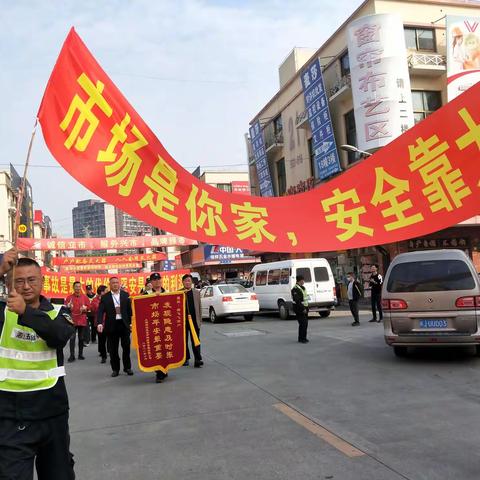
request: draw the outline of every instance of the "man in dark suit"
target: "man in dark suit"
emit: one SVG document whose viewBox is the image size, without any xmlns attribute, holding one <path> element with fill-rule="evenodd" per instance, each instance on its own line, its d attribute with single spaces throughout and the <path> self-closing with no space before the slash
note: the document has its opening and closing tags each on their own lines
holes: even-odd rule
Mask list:
<svg viewBox="0 0 480 480">
<path fill-rule="evenodd" d="M 116 277 L 112 277 L 109 281 L 110 291 L 101 298 L 97 314 L 97 322 L 100 327 L 99 332 L 104 331 L 107 338 L 107 342 L 112 370 L 112 377 L 118 377 L 120 369 L 120 359 L 118 351 L 119 343 L 121 343 L 122 349 L 122 358 L 124 370 L 129 376 L 134 375 L 131 368 L 130 349 L 130 336 L 132 312 L 131 302 L 128 293 L 120 289 L 120 280 Z"/>
<path fill-rule="evenodd" d="M 191 316 L 194 328 L 198 337 L 200 337 L 200 328 L 202 320 L 201 309 L 200 291 L 193 288 L 193 278 L 191 274 L 186 274 L 182 277 L 183 289 L 186 294 L 186 314 Z M 188 343 L 188 339 L 190 336 L 194 358 L 194 368 L 201 368 L 204 363 L 201 354 L 200 345 L 196 346 L 194 344 L 189 322 L 187 316 L 185 334 L 186 352 L 186 360 L 183 366 L 189 366 L 190 354 Z"/>
</svg>

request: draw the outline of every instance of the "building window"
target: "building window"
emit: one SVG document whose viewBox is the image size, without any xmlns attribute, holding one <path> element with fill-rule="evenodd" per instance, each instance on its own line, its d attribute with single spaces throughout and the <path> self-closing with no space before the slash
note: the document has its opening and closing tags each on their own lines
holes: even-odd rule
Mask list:
<svg viewBox="0 0 480 480">
<path fill-rule="evenodd" d="M 309 160 L 310 163 L 311 177 L 316 178 L 315 167 L 315 161 L 313 149 L 312 144 L 312 138 L 311 138 L 307 140 L 308 144 Z"/>
<path fill-rule="evenodd" d="M 277 174 L 278 186 L 278 195 L 281 196 L 285 195 L 286 191 L 286 178 L 285 163 L 285 159 L 283 158 L 276 163 Z"/>
<path fill-rule="evenodd" d="M 340 61 L 341 75 L 343 77 L 349 74 L 350 74 L 350 68 L 348 51 L 340 57 Z"/>
<path fill-rule="evenodd" d="M 417 28 L 413 28 L 404 28 L 404 30 L 407 50 L 408 49 L 420 51 L 436 51 L 435 44 L 435 35 L 433 29 Z"/>
<path fill-rule="evenodd" d="M 414 116 L 415 125 L 416 124 L 423 120 L 429 115 L 441 107 L 441 92 L 437 91 L 412 91 L 412 96 Z"/>
<path fill-rule="evenodd" d="M 274 134 L 276 135 L 282 132 L 283 131 L 283 127 L 281 115 L 278 115 L 273 121 Z"/>
<path fill-rule="evenodd" d="M 220 183 L 216 185 L 217 188 L 224 191 L 229 192 L 233 191 L 232 190 L 232 187 L 230 183 Z"/>
<path fill-rule="evenodd" d="M 346 134 L 346 142 L 348 145 L 357 146 L 357 138 L 355 121 L 354 110 L 352 109 L 344 115 L 345 128 Z M 348 151 L 348 163 L 349 165 L 357 161 L 361 158 L 361 154 L 358 152 L 352 152 Z"/>
</svg>

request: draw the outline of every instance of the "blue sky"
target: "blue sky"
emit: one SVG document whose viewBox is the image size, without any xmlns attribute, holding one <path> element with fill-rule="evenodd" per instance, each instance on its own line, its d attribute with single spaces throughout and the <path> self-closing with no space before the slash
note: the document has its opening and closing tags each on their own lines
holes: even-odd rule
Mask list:
<svg viewBox="0 0 480 480">
<path fill-rule="evenodd" d="M 93 1 L 16 1 L 0 0 L 2 27 L 0 31 L 0 95 L 2 110 L 0 117 L 1 169 L 8 163 L 23 164 L 31 132 L 43 91 L 63 41 L 72 25 L 102 66 L 176 160 L 185 167 L 206 166 L 246 165 L 244 134 L 252 117 L 278 91 L 278 66 L 294 46 L 318 48 L 354 10 L 361 0 L 311 1 L 304 0 L 290 1 L 179 0 Z M 33 187 L 34 207 L 51 216 L 55 232 L 64 236 L 72 235 L 71 212 L 77 201 L 95 197 L 63 171 L 47 151 L 39 128 L 33 149 L 29 179 Z"/>
</svg>

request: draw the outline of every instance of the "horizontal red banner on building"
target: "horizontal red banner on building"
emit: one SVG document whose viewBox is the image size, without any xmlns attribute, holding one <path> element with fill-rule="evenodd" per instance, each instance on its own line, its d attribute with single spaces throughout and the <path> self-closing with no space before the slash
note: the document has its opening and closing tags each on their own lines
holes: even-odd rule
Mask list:
<svg viewBox="0 0 480 480">
<path fill-rule="evenodd" d="M 143 371 L 155 371 L 160 370 L 166 373 L 169 369 L 182 366 L 185 360 L 186 353 L 185 334 L 185 293 L 180 293 L 142 296 L 133 299 L 133 325 L 136 346 L 138 353 L 139 368 Z"/>
<path fill-rule="evenodd" d="M 183 237 L 174 235 L 160 235 L 158 236 L 124 237 L 104 238 L 67 238 L 63 239 L 59 238 L 49 239 L 19 238 L 17 242 L 17 247 L 20 251 L 33 250 L 116 250 L 128 249 L 151 248 L 173 246 L 196 245 L 196 241 L 187 239 Z"/>
<path fill-rule="evenodd" d="M 52 265 L 84 265 L 88 264 L 92 265 L 107 264 L 119 264 L 135 262 L 152 262 L 161 261 L 167 259 L 167 255 L 160 252 L 145 254 L 135 254 L 104 256 L 69 257 L 52 257 Z"/>
<path fill-rule="evenodd" d="M 61 298 L 73 293 L 73 283 L 77 281 L 81 282 L 84 292 L 86 285 L 92 285 L 95 291 L 101 285 L 109 286 L 109 279 L 113 276 L 117 276 L 121 283 L 131 295 L 138 295 L 145 286 L 145 280 L 149 275 L 148 273 L 122 274 L 115 275 L 103 274 L 64 274 L 46 271 L 46 269 L 42 269 L 44 280 L 42 294 L 47 297 L 52 298 Z M 167 291 L 177 291 L 183 287 L 181 278 L 185 273 L 189 273 L 189 270 L 177 270 L 169 272 L 162 272 L 162 286 Z"/>
<path fill-rule="evenodd" d="M 60 273 L 66 272 L 66 273 L 70 272 L 77 273 L 75 272 L 98 271 L 111 270 L 115 269 L 118 270 L 137 269 L 141 269 L 144 265 L 141 263 L 126 263 L 122 264 L 95 264 L 87 265 L 89 264 L 81 265 L 64 265 L 60 266 L 59 271 Z"/>
<path fill-rule="evenodd" d="M 207 185 L 190 174 L 176 162 L 98 64 L 72 28 L 67 38 L 48 83 L 38 114 L 47 146 L 54 157 L 80 183 L 103 199 L 135 217 L 169 232 L 210 243 L 233 246 L 256 251 L 307 252 L 338 250 L 384 244 L 421 236 L 450 226 L 479 213 L 480 111 L 478 105 L 480 82 L 368 158 L 330 181 L 302 194 L 277 198 L 248 197 L 223 191 Z M 377 138 L 390 138 L 388 122 L 371 120 L 368 131 Z M 377 114 L 387 107 L 378 98 L 368 107 Z M 375 89 L 375 79 L 366 79 L 365 88 Z"/>
</svg>

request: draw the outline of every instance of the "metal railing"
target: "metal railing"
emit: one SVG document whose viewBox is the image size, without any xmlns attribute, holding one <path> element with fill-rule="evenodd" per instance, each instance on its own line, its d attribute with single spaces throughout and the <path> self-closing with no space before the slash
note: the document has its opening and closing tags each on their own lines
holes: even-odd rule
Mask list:
<svg viewBox="0 0 480 480">
<path fill-rule="evenodd" d="M 308 119 L 308 115 L 307 110 L 304 110 L 296 115 L 296 120 L 295 124 L 297 128 L 300 124 L 301 124 L 306 120 Z"/>
<path fill-rule="evenodd" d="M 446 66 L 446 58 L 444 55 L 429 53 L 420 53 L 416 52 L 408 56 L 408 63 L 409 67 L 424 66 Z"/>
<path fill-rule="evenodd" d="M 283 145 L 284 142 L 283 131 L 280 131 L 276 133 L 271 130 L 269 131 L 265 131 L 265 149 L 267 149 L 274 145 L 279 145 L 279 146 Z"/>
<path fill-rule="evenodd" d="M 350 74 L 347 74 L 337 79 L 333 85 L 329 90 L 329 96 L 331 97 L 334 95 L 343 88 L 346 87 L 351 87 L 351 78 Z"/>
</svg>

